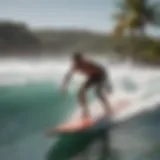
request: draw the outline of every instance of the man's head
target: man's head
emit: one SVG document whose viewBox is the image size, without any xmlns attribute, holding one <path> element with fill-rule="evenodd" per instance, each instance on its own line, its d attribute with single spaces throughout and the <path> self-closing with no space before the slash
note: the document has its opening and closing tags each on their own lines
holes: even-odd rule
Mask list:
<svg viewBox="0 0 160 160">
<path fill-rule="evenodd" d="M 73 55 L 73 57 L 72 57 L 74 62 L 79 63 L 83 61 L 84 59 L 83 55 L 81 55 L 83 54 L 79 52 L 75 52 Z"/>
</svg>

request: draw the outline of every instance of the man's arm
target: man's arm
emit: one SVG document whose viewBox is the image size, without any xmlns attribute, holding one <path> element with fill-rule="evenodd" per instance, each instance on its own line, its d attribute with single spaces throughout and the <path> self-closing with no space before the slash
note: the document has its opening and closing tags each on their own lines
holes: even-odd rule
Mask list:
<svg viewBox="0 0 160 160">
<path fill-rule="evenodd" d="M 106 75 L 106 89 L 109 94 L 112 94 L 113 90 L 113 85 L 112 87 L 110 76 L 107 70 Z"/>
<path fill-rule="evenodd" d="M 71 79 L 76 69 L 74 68 L 76 67 L 72 67 L 67 73 L 64 78 L 62 86 L 63 91 L 64 90 L 66 90 Z"/>
</svg>

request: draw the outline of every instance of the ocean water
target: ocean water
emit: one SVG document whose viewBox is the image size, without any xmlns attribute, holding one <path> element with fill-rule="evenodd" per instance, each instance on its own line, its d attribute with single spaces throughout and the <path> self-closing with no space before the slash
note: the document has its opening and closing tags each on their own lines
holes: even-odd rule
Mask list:
<svg viewBox="0 0 160 160">
<path fill-rule="evenodd" d="M 69 62 L 64 60 L 56 59 L 39 59 L 35 60 L 27 59 L 23 60 L 14 58 L 15 59 L 2 59 L 0 63 L 0 147 L 0 160 L 43 160 L 47 160 L 87 159 L 101 159 L 105 160 L 110 154 L 110 158 L 127 160 L 160 160 L 160 108 L 160 73 L 159 69 L 144 68 L 134 67 L 127 64 L 112 64 L 106 61 L 99 59 L 108 69 L 110 72 L 113 83 L 116 96 L 113 99 L 121 97 L 131 98 L 134 102 L 135 108 L 132 108 L 132 112 L 125 114 L 129 115 L 126 119 L 122 117 L 123 121 L 114 128 L 107 132 L 108 136 L 107 144 L 109 144 L 110 151 L 106 150 L 101 154 L 101 140 L 97 139 L 95 142 L 96 137 L 102 137 L 102 133 L 94 134 L 82 134 L 64 135 L 57 137 L 48 138 L 45 134 L 49 127 L 54 127 L 68 119 L 78 108 L 76 95 L 79 86 L 86 78 L 78 76 L 74 78 L 70 85 L 69 91 L 65 93 L 60 92 L 60 84 L 65 73 L 68 68 Z M 94 97 L 90 99 L 90 102 L 95 101 Z M 136 109 L 139 114 L 133 114 Z M 143 108 L 146 112 L 142 112 Z"/>
</svg>

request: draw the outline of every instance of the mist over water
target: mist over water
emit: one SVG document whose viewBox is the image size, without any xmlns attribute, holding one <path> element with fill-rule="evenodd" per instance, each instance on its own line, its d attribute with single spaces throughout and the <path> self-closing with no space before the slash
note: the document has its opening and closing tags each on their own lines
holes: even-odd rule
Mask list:
<svg viewBox="0 0 160 160">
<path fill-rule="evenodd" d="M 63 77 L 69 66 L 69 61 L 58 59 L 15 59 L 2 59 L 0 62 L 0 159 L 5 160 L 29 160 L 43 160 L 46 158 L 46 154 L 53 144 L 56 144 L 56 139 L 49 138 L 45 137 L 45 133 L 48 128 L 53 127 L 67 119 L 73 111 L 78 109 L 76 94 L 80 84 L 85 80 L 85 77 L 79 76 L 75 76 L 66 95 L 60 92 L 60 85 Z M 111 131 L 112 147 L 114 151 L 118 153 L 123 160 L 126 159 L 156 159 L 160 158 L 159 152 L 160 144 L 159 138 L 160 128 L 159 124 L 160 120 L 159 101 L 160 103 L 160 73 L 159 69 L 133 67 L 127 63 L 121 64 L 113 64 L 104 60 L 98 59 L 109 71 L 114 87 L 114 95 L 112 99 L 114 102 L 120 98 L 128 98 L 132 100 L 133 104 L 131 109 L 125 113 L 119 118 L 125 122 L 115 129 Z M 151 111 L 143 114 L 137 118 L 131 117 L 137 113 L 147 109 Z M 93 111 L 94 109 L 94 100 L 91 104 Z"/>
</svg>

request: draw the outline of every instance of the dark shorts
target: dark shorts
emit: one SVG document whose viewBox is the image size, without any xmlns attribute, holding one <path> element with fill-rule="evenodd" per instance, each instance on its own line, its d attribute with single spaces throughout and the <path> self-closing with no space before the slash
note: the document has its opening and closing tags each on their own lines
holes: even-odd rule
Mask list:
<svg viewBox="0 0 160 160">
<path fill-rule="evenodd" d="M 96 74 L 89 77 L 85 83 L 84 86 L 83 90 L 84 88 L 85 90 L 91 88 L 91 87 L 95 87 L 96 88 L 96 92 L 99 93 L 101 93 L 103 90 L 105 86 L 106 80 L 106 76 L 105 72 L 101 72 L 101 73 Z"/>
</svg>

